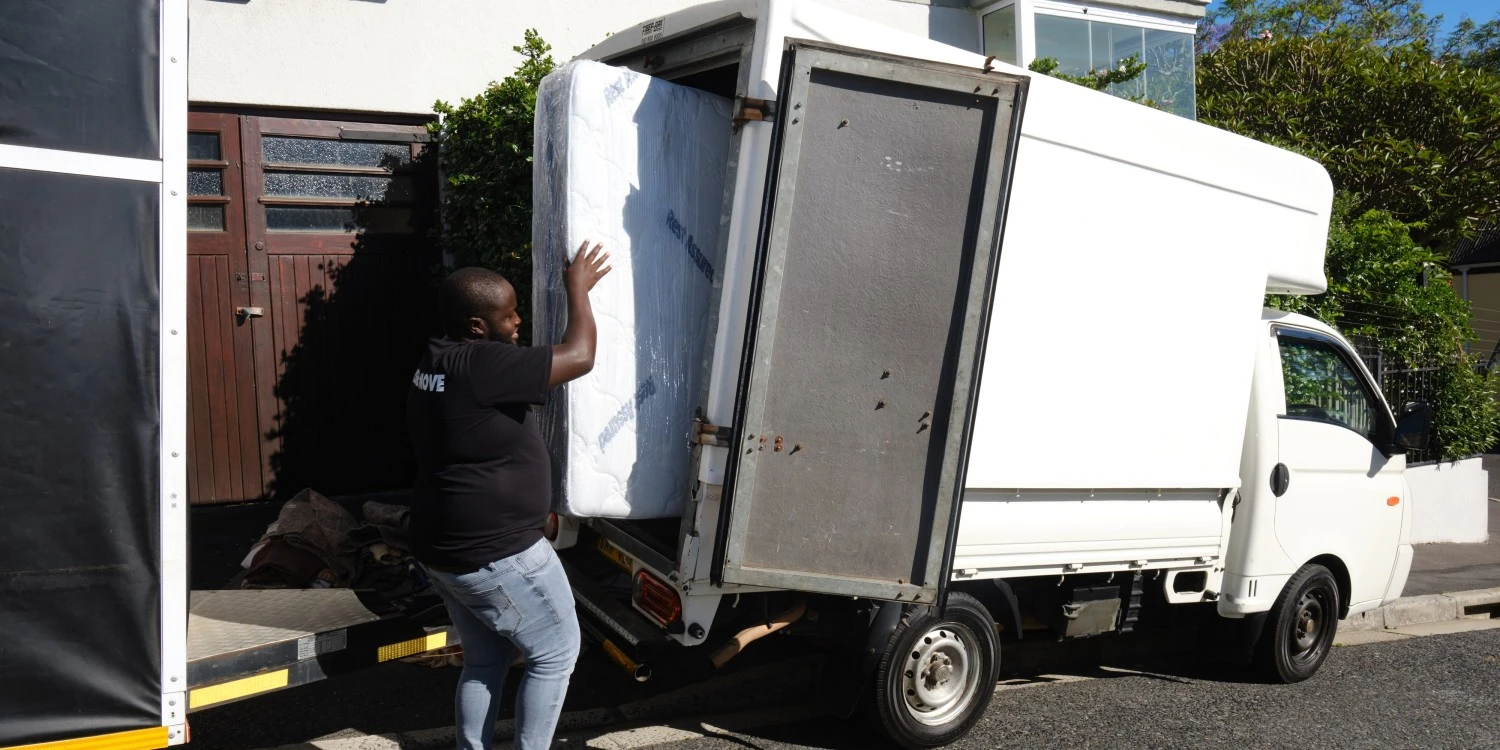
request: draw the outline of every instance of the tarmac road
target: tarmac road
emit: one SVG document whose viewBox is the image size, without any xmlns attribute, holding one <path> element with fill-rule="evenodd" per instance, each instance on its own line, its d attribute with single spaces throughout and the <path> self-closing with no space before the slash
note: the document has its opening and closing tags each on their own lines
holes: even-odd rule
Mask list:
<svg viewBox="0 0 1500 750">
<path fill-rule="evenodd" d="M 1026 747 L 1217 747 L 1500 748 L 1500 634 L 1499 630 L 1338 649 L 1320 674 L 1308 683 L 1291 687 L 1255 684 L 1243 673 L 1221 665 L 1201 666 L 1102 658 L 1081 670 L 1061 671 L 1096 679 L 1001 690 L 982 722 L 960 748 Z M 402 735 L 451 726 L 455 669 L 389 664 L 366 672 L 191 714 L 192 747 L 248 750 L 302 743 L 337 734 L 348 736 Z M 765 702 L 723 701 L 711 693 L 697 700 L 688 681 L 666 677 L 638 686 L 596 652 L 581 658 L 565 710 L 590 711 L 677 693 L 679 711 L 654 702 L 644 718 L 657 721 L 752 709 Z M 1481 545 L 1431 545 L 1419 550 L 1407 594 L 1500 586 L 1500 543 Z M 736 735 L 731 739 L 697 739 L 668 746 L 681 750 L 704 748 L 877 748 L 879 740 L 859 723 L 817 719 Z M 731 665 L 734 672 L 798 655 L 770 638 Z M 1485 456 L 1492 496 L 1500 499 L 1500 456 Z M 1491 537 L 1500 536 L 1500 504 L 1490 508 Z M 783 697 L 795 696 L 806 686 L 789 683 L 781 687 Z M 224 567 L 237 567 L 238 552 L 225 556 Z M 1108 670 L 1134 667 L 1145 675 Z M 621 741 L 603 747 L 642 747 Z M 705 734 L 699 725 L 688 736 Z M 236 522 L 234 527 L 264 527 Z"/>
<path fill-rule="evenodd" d="M 1296 748 L 1301 749 L 1500 748 L 1500 629 L 1337 648 L 1318 675 L 1303 683 L 1289 686 L 1254 683 L 1248 675 L 1232 669 L 1181 664 L 1155 665 L 1142 671 L 1096 671 L 1086 680 L 1001 690 L 969 736 L 952 746 L 955 750 L 1121 748 Z M 861 722 L 813 719 L 780 726 L 764 726 L 750 731 L 711 733 L 699 739 L 655 745 L 663 750 L 788 750 L 796 749 L 849 750 L 884 747 L 878 736 Z"/>
</svg>

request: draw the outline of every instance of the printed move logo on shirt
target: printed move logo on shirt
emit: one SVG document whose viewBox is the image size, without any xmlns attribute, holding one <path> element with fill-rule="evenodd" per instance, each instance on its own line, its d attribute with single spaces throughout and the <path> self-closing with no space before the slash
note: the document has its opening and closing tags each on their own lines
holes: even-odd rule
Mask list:
<svg viewBox="0 0 1500 750">
<path fill-rule="evenodd" d="M 413 384 L 417 389 L 430 392 L 444 392 L 445 380 L 445 375 L 442 373 L 430 373 L 424 372 L 419 369 L 414 373 Z"/>
</svg>

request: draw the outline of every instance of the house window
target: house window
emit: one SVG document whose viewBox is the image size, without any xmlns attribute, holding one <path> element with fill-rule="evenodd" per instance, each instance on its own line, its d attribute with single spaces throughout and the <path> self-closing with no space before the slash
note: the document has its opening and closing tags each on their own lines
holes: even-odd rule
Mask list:
<svg viewBox="0 0 1500 750">
<path fill-rule="evenodd" d="M 1037 0 L 993 7 L 980 14 L 985 54 L 1026 66 L 1039 57 L 1056 59 L 1059 73 L 1078 75 L 1116 66 L 1132 55 L 1147 65 L 1145 72 L 1136 79 L 1109 87 L 1108 92 L 1118 96 L 1150 99 L 1161 108 L 1190 119 L 1195 117 L 1194 23 L 1112 9 L 1088 8 L 1057 2 Z"/>
<path fill-rule="evenodd" d="M 983 47 L 986 55 L 994 55 L 997 59 L 1010 64 L 1019 64 L 1020 56 L 1019 39 L 1017 33 L 1017 10 L 1015 5 L 1011 4 L 994 11 L 986 13 L 982 16 Z"/>
</svg>

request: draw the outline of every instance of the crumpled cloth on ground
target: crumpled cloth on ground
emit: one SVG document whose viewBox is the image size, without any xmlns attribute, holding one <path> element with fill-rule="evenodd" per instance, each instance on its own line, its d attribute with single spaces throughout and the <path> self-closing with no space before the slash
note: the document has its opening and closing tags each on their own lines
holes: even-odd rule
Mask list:
<svg viewBox="0 0 1500 750">
<path fill-rule="evenodd" d="M 356 548 L 365 550 L 373 562 L 383 565 L 392 565 L 406 560 L 410 556 L 411 542 L 408 523 L 410 507 L 372 501 L 368 501 L 361 506 L 361 512 L 364 517 L 364 524 L 353 530 L 350 535 L 350 542 Z"/>
<path fill-rule="evenodd" d="M 304 489 L 284 504 L 277 518 L 254 551 L 242 587 L 259 588 L 347 587 L 356 576 L 358 571 L 358 548 L 350 544 L 350 536 L 356 527 L 356 519 L 338 504 L 310 489 Z M 314 566 L 308 558 L 315 559 L 319 564 Z"/>
</svg>

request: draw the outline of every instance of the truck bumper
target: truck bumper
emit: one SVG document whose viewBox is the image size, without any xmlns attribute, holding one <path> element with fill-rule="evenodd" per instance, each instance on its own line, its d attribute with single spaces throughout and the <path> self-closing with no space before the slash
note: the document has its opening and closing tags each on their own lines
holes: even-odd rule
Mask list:
<svg viewBox="0 0 1500 750">
<path fill-rule="evenodd" d="M 1271 607 L 1291 576 L 1287 574 L 1252 576 L 1244 576 L 1225 572 L 1223 583 L 1223 592 L 1217 604 L 1217 611 L 1222 617 L 1237 618 L 1250 614 L 1268 611 Z"/>
</svg>

